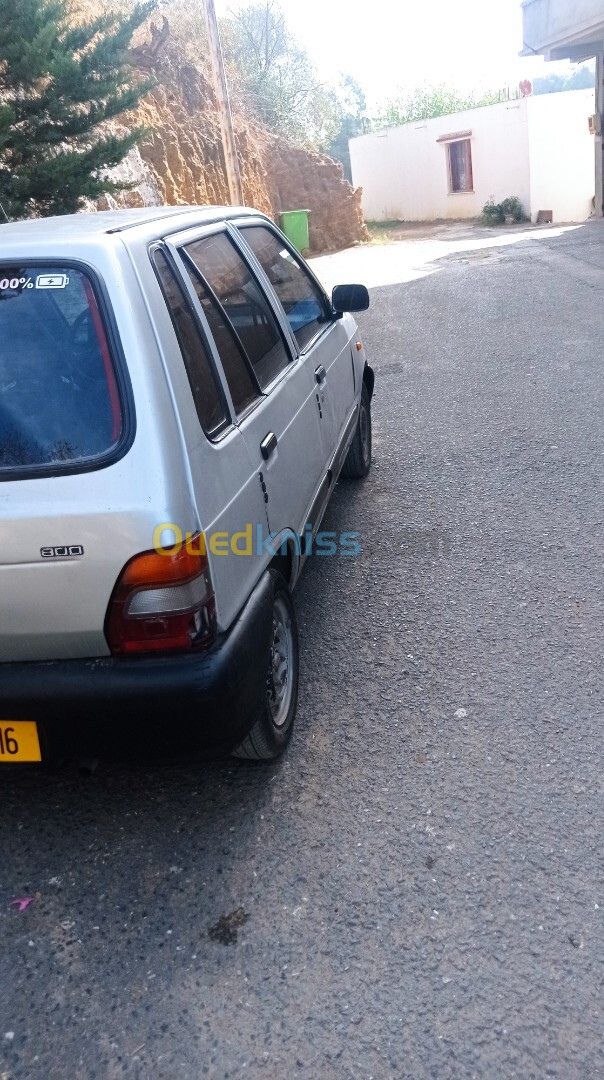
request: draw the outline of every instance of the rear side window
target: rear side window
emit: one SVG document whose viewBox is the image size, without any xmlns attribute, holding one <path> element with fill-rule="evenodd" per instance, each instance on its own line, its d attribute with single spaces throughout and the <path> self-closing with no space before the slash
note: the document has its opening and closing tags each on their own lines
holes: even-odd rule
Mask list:
<svg viewBox="0 0 604 1080">
<path fill-rule="evenodd" d="M 152 256 L 179 343 L 199 420 L 209 438 L 215 438 L 230 422 L 225 401 L 205 344 L 202 338 L 190 304 L 163 251 L 156 250 Z"/>
<path fill-rule="evenodd" d="M 288 364 L 290 359 L 273 312 L 251 271 L 226 233 L 221 232 L 187 245 L 185 250 L 221 304 L 228 319 L 235 331 L 251 364 L 259 386 L 264 390 Z"/>
<path fill-rule="evenodd" d="M 242 227 L 243 236 L 263 268 L 281 303 L 299 346 L 302 351 L 321 330 L 325 322 L 326 304 L 324 295 L 305 270 L 300 262 L 271 229 L 260 226 Z"/>
<path fill-rule="evenodd" d="M 80 270 L 72 267 L 0 265 L 0 473 L 62 468 L 72 471 L 104 458 L 117 448 L 123 434 L 123 415 L 113 362 L 102 316 L 90 278 Z"/>
</svg>

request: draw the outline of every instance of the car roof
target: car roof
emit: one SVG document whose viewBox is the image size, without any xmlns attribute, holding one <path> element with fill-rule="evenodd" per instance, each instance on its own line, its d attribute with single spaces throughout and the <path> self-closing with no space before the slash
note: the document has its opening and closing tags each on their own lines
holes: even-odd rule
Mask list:
<svg viewBox="0 0 604 1080">
<path fill-rule="evenodd" d="M 189 206 L 177 206 L 147 207 L 105 211 L 94 211 L 56 217 L 38 218 L 0 224 L 0 251 L 3 243 L 24 240 L 37 242 L 81 240 L 85 236 L 90 238 L 158 224 L 158 233 L 169 232 L 186 225 L 187 217 L 195 216 L 196 222 L 201 225 L 232 217 L 259 213 L 244 207 L 220 206 Z"/>
</svg>

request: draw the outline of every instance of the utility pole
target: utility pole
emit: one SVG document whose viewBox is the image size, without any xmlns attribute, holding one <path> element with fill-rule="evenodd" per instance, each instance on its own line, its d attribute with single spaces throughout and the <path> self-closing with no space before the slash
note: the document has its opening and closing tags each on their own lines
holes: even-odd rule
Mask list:
<svg viewBox="0 0 604 1080">
<path fill-rule="evenodd" d="M 214 0 L 203 0 L 214 81 L 214 87 L 219 111 L 223 146 L 231 205 L 244 206 L 241 177 L 234 135 L 228 90 Z"/>
</svg>

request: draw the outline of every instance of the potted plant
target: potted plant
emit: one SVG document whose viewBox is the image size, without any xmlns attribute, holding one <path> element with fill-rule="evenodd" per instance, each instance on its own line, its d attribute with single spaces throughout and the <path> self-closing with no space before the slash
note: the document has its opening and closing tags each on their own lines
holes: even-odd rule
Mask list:
<svg viewBox="0 0 604 1080">
<path fill-rule="evenodd" d="M 520 223 L 526 220 L 526 216 L 520 199 L 516 196 L 512 196 L 505 199 L 501 205 L 504 216 L 505 223 L 508 224 Z"/>
<path fill-rule="evenodd" d="M 483 224 L 490 226 L 519 223 L 527 220 L 521 201 L 517 196 L 512 196 L 507 198 L 497 205 L 492 197 L 483 207 L 481 220 Z"/>
</svg>

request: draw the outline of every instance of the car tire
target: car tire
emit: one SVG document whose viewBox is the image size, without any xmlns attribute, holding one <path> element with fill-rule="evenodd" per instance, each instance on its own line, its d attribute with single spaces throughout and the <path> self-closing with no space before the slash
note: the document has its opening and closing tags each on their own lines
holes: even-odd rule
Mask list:
<svg viewBox="0 0 604 1080">
<path fill-rule="evenodd" d="M 273 612 L 271 638 L 268 644 L 266 661 L 267 665 L 266 688 L 261 711 L 250 731 L 232 753 L 235 758 L 258 761 L 270 761 L 280 756 L 286 748 L 291 738 L 297 706 L 299 671 L 299 645 L 296 615 L 291 592 L 283 576 L 275 570 L 270 570 L 273 587 Z"/>
<path fill-rule="evenodd" d="M 343 478 L 360 479 L 367 476 L 371 467 L 372 447 L 371 402 L 368 388 L 363 382 L 359 415 L 354 437 L 347 454 L 341 472 Z"/>
</svg>

